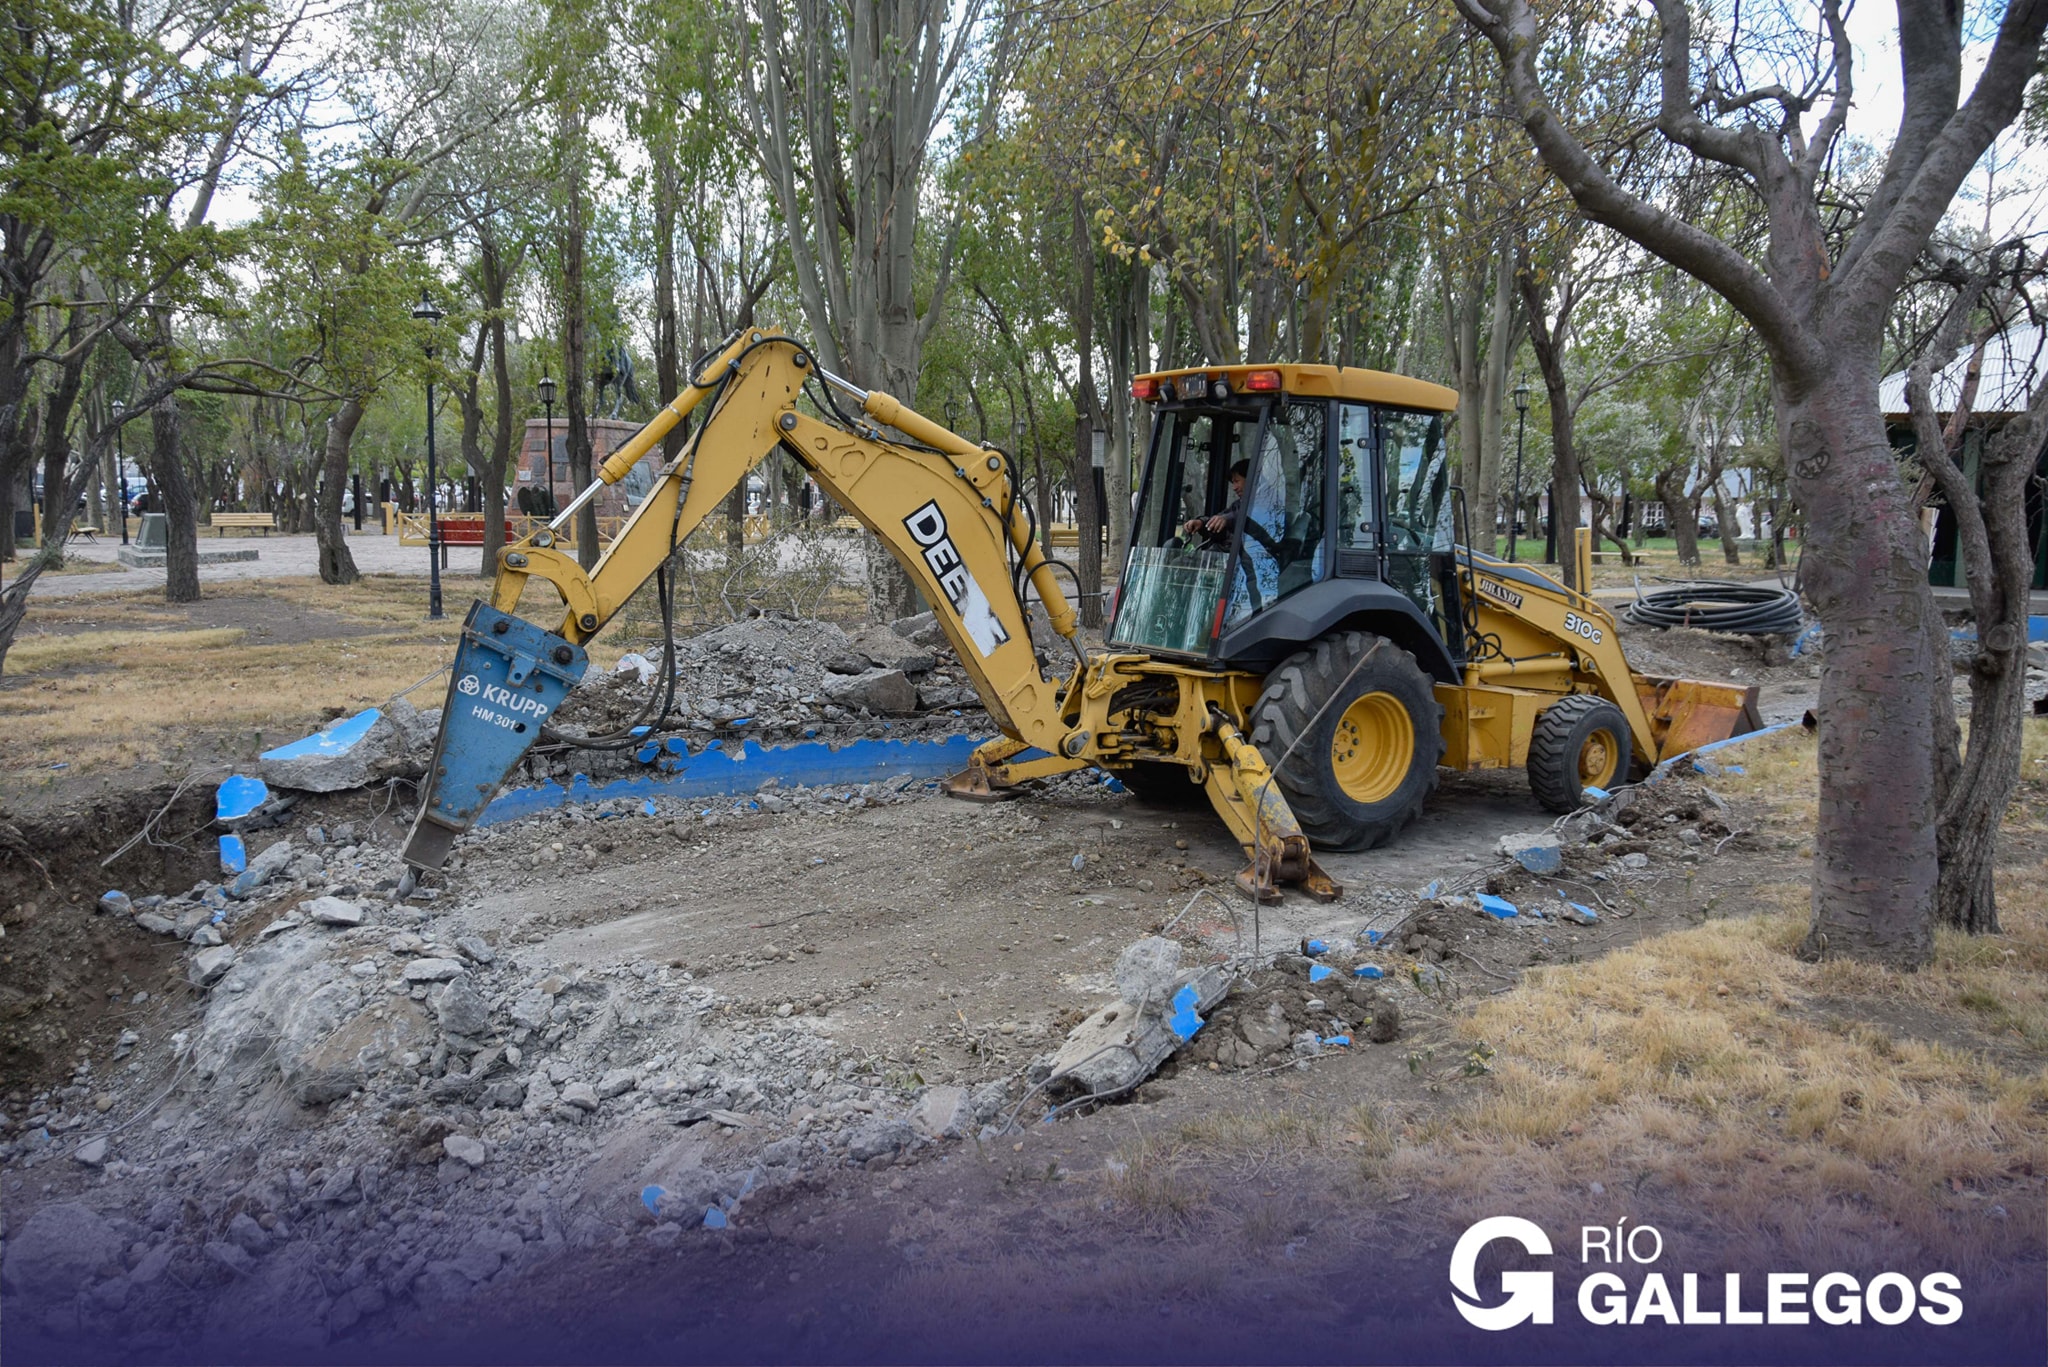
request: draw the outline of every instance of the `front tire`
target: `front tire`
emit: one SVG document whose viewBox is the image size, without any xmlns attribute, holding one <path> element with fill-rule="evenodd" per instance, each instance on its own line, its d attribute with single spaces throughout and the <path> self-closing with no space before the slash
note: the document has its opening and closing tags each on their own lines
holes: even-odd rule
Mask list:
<svg viewBox="0 0 2048 1367">
<path fill-rule="evenodd" d="M 1276 781 L 1306 836 L 1320 849 L 1362 851 L 1383 845 L 1418 814 L 1437 782 L 1437 764 L 1443 752 L 1441 717 L 1432 682 L 1410 653 L 1374 634 L 1354 631 L 1331 633 L 1273 670 L 1251 714 L 1252 739 L 1277 774 Z"/>
<path fill-rule="evenodd" d="M 1526 765 L 1531 788 L 1538 801 L 1551 812 L 1565 813 L 1578 809 L 1585 787 L 1608 788 L 1626 779 L 1631 765 L 1632 737 L 1627 718 L 1613 702 L 1588 693 L 1564 696 L 1540 715 L 1533 729 Z"/>
</svg>

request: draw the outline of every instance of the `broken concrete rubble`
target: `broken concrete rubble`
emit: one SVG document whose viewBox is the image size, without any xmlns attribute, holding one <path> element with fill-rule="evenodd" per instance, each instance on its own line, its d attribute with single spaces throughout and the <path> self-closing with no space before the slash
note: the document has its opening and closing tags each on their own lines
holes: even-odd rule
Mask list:
<svg viewBox="0 0 2048 1367">
<path fill-rule="evenodd" d="M 236 950 L 231 946 L 223 945 L 202 949 L 194 955 L 188 969 L 188 978 L 195 986 L 208 987 L 219 981 L 233 966 L 236 960 Z"/>
<path fill-rule="evenodd" d="M 1117 961 L 1116 982 L 1126 997 L 1099 1010 L 1075 1027 L 1058 1051 L 1032 1065 L 1032 1075 L 1062 1092 L 1104 1099 L 1121 1095 L 1141 1083 L 1203 1026 L 1202 1015 L 1222 999 L 1235 974 L 1224 964 L 1179 968 L 1180 945 L 1160 937 L 1149 937 L 1127 948 Z"/>
<path fill-rule="evenodd" d="M 229 894 L 237 898 L 248 898 L 291 865 L 297 851 L 288 837 L 275 842 L 250 859 L 245 869 L 226 886 Z"/>
<path fill-rule="evenodd" d="M 1529 872 L 1537 874 L 1557 873 L 1563 865 L 1563 844 L 1557 834 L 1548 831 L 1534 834 L 1513 834 L 1501 837 L 1497 844 L 1497 851 L 1501 856 L 1512 859 Z"/>
<path fill-rule="evenodd" d="M 362 925 L 366 916 L 361 906 L 354 902 L 331 896 L 321 896 L 301 905 L 301 912 L 313 921 L 322 925 L 342 927 Z"/>
<path fill-rule="evenodd" d="M 848 677 L 834 675 L 821 686 L 823 694 L 842 707 L 867 709 L 876 713 L 895 715 L 916 712 L 918 705 L 918 690 L 901 670 L 871 669 L 860 674 Z"/>
<path fill-rule="evenodd" d="M 264 780 L 277 787 L 320 793 L 336 792 L 368 784 L 371 764 L 389 754 L 402 738 L 396 726 L 386 721 L 381 710 L 372 707 L 303 739 L 262 753 L 258 764 Z"/>
</svg>

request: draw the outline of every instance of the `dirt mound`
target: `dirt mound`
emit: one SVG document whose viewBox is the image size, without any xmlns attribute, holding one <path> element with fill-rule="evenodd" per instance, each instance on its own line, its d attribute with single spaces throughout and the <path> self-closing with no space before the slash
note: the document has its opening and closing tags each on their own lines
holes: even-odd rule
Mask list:
<svg viewBox="0 0 2048 1367">
<path fill-rule="evenodd" d="M 1266 1066 L 1294 1057 L 1310 1057 L 1327 1049 L 1393 1041 L 1402 1029 L 1400 1007 L 1357 970 L 1370 965 L 1365 959 L 1331 951 L 1317 956 L 1283 955 L 1272 966 L 1244 976 L 1206 1020 L 1205 1026 L 1176 1058 L 1177 1067 L 1216 1065 L 1227 1068 Z"/>
</svg>

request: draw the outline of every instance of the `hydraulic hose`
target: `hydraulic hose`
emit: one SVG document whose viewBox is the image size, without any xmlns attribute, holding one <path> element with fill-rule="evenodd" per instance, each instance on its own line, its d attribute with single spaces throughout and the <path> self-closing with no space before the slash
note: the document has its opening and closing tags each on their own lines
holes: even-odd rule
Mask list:
<svg viewBox="0 0 2048 1367">
<path fill-rule="evenodd" d="M 1798 594 L 1792 589 L 1769 585 L 1720 581 L 1702 581 L 1678 587 L 1639 594 L 1623 615 L 1631 623 L 1660 628 L 1684 626 L 1714 631 L 1753 635 L 1793 635 L 1802 629 L 1803 615 Z"/>
</svg>

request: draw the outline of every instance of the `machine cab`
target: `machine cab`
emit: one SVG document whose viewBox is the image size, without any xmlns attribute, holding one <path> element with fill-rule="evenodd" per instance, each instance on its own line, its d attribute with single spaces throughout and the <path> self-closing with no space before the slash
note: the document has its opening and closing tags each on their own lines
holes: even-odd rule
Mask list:
<svg viewBox="0 0 2048 1367">
<path fill-rule="evenodd" d="M 1236 366 L 1149 374 L 1136 380 L 1133 394 L 1153 407 L 1152 434 L 1133 519 L 1131 546 L 1108 635 L 1109 643 L 1261 669 L 1345 621 L 1393 614 L 1436 643 L 1432 672 L 1443 676 L 1452 665 L 1441 643 L 1463 638 L 1445 588 L 1453 543 L 1446 419 L 1455 407 L 1455 391 L 1403 376 L 1332 366 Z"/>
</svg>

